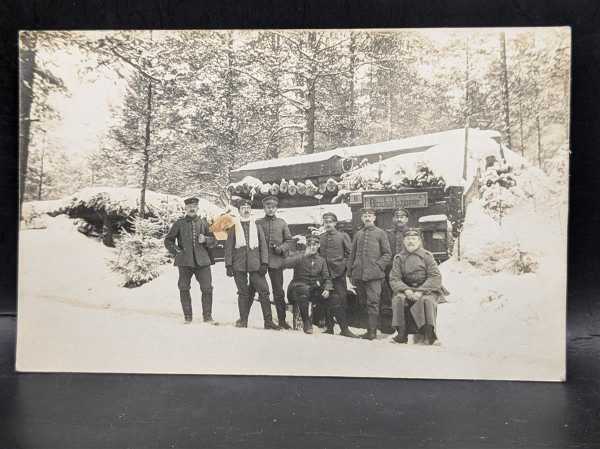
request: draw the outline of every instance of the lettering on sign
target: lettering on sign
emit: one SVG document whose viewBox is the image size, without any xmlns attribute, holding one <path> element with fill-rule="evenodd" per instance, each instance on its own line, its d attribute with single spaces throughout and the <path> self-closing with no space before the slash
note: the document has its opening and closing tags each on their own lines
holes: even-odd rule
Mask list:
<svg viewBox="0 0 600 449">
<path fill-rule="evenodd" d="M 427 192 L 420 192 L 416 193 L 410 193 L 371 195 L 363 195 L 364 203 L 364 207 L 379 209 L 412 208 L 422 208 L 428 206 L 428 197 Z"/>
</svg>

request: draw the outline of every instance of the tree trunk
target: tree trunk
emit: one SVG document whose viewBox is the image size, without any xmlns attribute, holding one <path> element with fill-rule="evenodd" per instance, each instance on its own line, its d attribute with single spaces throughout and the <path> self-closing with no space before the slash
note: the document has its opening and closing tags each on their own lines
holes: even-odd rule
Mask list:
<svg viewBox="0 0 600 449">
<path fill-rule="evenodd" d="M 40 169 L 40 173 L 38 185 L 38 195 L 37 197 L 38 201 L 42 199 L 43 180 L 44 176 L 44 164 L 45 152 L 45 148 L 42 148 L 41 160 Z"/>
<path fill-rule="evenodd" d="M 500 35 L 501 53 L 501 57 L 503 84 L 503 100 L 504 112 L 505 130 L 507 142 L 508 147 L 512 149 L 511 133 L 510 120 L 510 114 L 509 95 L 507 66 L 506 53 L 506 36 L 503 31 Z"/>
<path fill-rule="evenodd" d="M 20 118 L 19 149 L 20 159 L 19 167 L 20 171 L 19 176 L 19 213 L 21 213 L 25 189 L 25 181 L 28 169 L 30 134 L 30 127 L 32 119 L 31 112 L 33 102 L 34 86 L 34 74 L 36 59 L 36 39 L 34 34 L 24 32 L 22 35 L 22 44 L 20 52 L 20 90 L 19 107 Z"/>
<path fill-rule="evenodd" d="M 140 216 L 144 219 L 146 210 L 146 193 L 150 163 L 150 156 L 149 152 L 151 124 L 152 112 L 152 82 L 148 79 L 147 102 L 147 109 L 145 129 L 144 144 L 143 155 L 144 159 L 142 184 L 140 198 Z"/>
<path fill-rule="evenodd" d="M 519 93 L 519 117 L 520 125 L 519 123 L 520 133 L 520 148 L 521 154 L 524 159 L 525 156 L 524 138 L 523 123 L 523 119 L 522 104 L 521 93 Z"/>
<path fill-rule="evenodd" d="M 349 145 L 353 145 L 355 141 L 357 132 L 356 125 L 357 125 L 356 121 L 355 88 L 356 53 L 356 33 L 350 31 L 350 40 L 349 51 L 350 55 L 349 60 L 349 93 L 348 105 L 350 121 L 350 126 L 349 135 L 346 143 Z"/>
<path fill-rule="evenodd" d="M 305 109 L 306 135 L 304 150 L 306 154 L 314 153 L 315 149 L 314 147 L 315 143 L 315 133 L 316 97 L 315 99 L 317 82 L 316 75 L 316 67 L 314 67 L 314 62 L 311 62 L 310 72 L 311 76 L 306 82 L 307 86 L 306 98 L 308 103 Z M 313 53 L 316 45 L 316 32 L 309 32 L 307 37 L 308 41 L 308 47 Z"/>
</svg>

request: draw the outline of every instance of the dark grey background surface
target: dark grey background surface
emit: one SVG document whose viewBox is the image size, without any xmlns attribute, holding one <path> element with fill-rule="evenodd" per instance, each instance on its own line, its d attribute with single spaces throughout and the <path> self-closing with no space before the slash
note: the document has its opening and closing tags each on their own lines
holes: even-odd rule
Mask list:
<svg viewBox="0 0 600 449">
<path fill-rule="evenodd" d="M 0 170 L 0 316 L 0 374 L 0 448 L 208 448 L 212 447 L 319 448 L 595 448 L 600 447 L 600 278 L 599 249 L 600 211 L 598 207 L 600 152 L 600 2 L 595 0 L 499 1 L 460 0 L 416 1 L 369 0 L 294 1 L 240 0 L 186 1 L 180 0 L 10 1 L 0 3 Z M 571 25 L 573 33 L 573 57 L 571 203 L 569 242 L 568 333 L 568 382 L 563 384 L 511 382 L 287 378 L 279 377 L 15 374 L 14 366 L 16 288 L 17 222 L 17 29 L 149 28 L 372 27 L 505 26 Z"/>
</svg>

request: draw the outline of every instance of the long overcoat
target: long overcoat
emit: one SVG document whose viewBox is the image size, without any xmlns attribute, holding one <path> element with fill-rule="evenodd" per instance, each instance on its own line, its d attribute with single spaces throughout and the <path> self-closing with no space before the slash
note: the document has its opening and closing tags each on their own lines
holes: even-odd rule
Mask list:
<svg viewBox="0 0 600 449">
<path fill-rule="evenodd" d="M 442 285 L 442 277 L 433 255 L 422 247 L 411 253 L 404 249 L 394 257 L 392 269 L 389 278 L 390 285 L 394 295 L 409 289 L 413 291 L 419 291 L 425 294 L 436 294 L 438 302 L 445 302 L 444 295 L 449 293 Z"/>
</svg>

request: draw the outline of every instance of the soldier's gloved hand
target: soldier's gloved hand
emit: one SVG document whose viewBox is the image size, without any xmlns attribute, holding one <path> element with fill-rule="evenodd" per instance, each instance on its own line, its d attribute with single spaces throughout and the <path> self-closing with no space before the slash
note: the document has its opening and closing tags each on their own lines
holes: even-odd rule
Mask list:
<svg viewBox="0 0 600 449">
<path fill-rule="evenodd" d="M 423 296 L 423 292 L 419 291 L 415 291 L 413 294 L 413 298 L 414 300 L 418 300 Z"/>
<path fill-rule="evenodd" d="M 273 247 L 273 252 L 278 255 L 282 255 L 283 254 L 283 250 L 281 246 L 279 245 L 274 244 Z"/>
<path fill-rule="evenodd" d="M 407 299 L 414 300 L 414 292 L 412 290 L 408 289 L 404 291 L 405 296 L 406 294 Z"/>
<path fill-rule="evenodd" d="M 261 265 L 258 271 L 261 276 L 267 275 L 266 274 L 268 270 L 268 265 L 266 264 L 261 264 Z"/>
<path fill-rule="evenodd" d="M 202 244 L 206 242 L 206 236 L 203 234 L 199 234 L 198 237 L 198 243 Z"/>
<path fill-rule="evenodd" d="M 330 295 L 330 294 L 329 290 L 325 290 L 323 291 L 321 296 L 325 299 L 327 299 Z"/>
<path fill-rule="evenodd" d="M 226 275 L 229 277 L 233 277 L 234 275 L 234 271 L 232 266 L 226 266 Z"/>
</svg>

